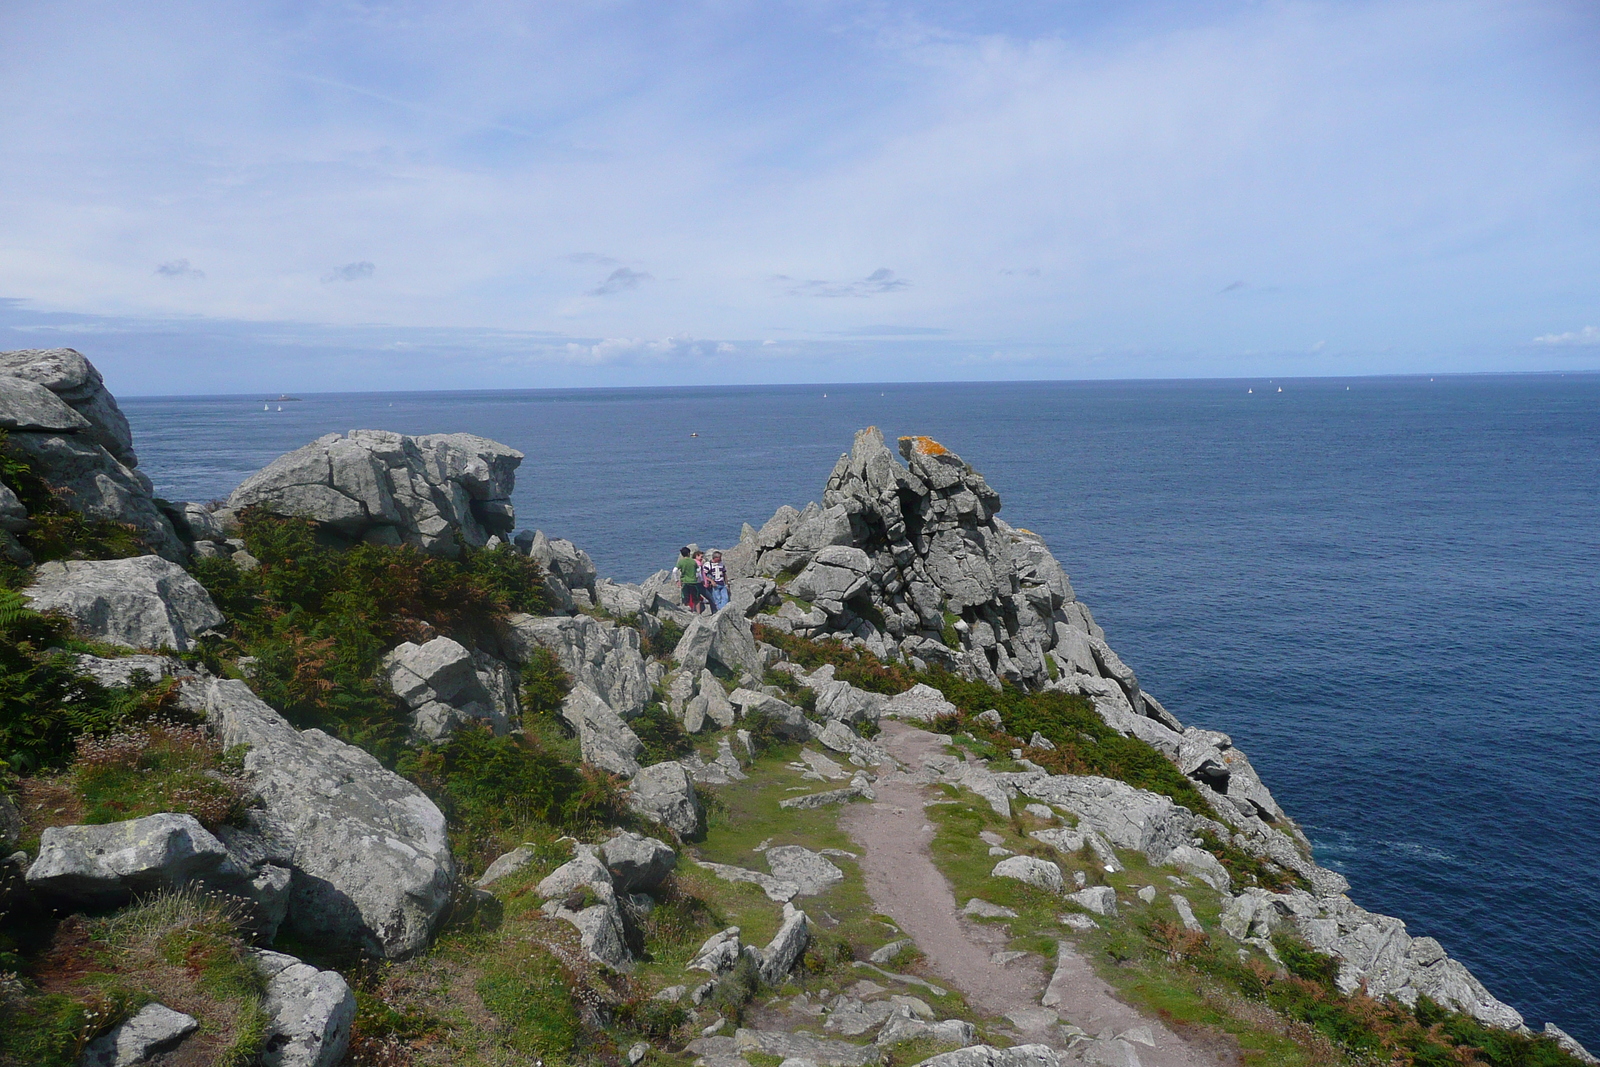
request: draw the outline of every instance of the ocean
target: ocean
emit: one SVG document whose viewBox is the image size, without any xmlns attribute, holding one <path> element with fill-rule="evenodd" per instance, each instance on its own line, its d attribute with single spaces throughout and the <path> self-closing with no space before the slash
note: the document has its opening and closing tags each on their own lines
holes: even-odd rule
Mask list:
<svg viewBox="0 0 1600 1067">
<path fill-rule="evenodd" d="M 1042 534 L 1140 682 L 1186 723 L 1227 731 L 1313 841 L 1319 861 L 1346 874 L 1358 904 L 1405 919 L 1412 934 L 1435 936 L 1536 1029 L 1548 1019 L 1600 1050 L 1600 466 L 1600 374 L 1404 378 L 814 386 L 307 395 L 284 403 L 259 397 L 122 398 L 144 470 L 168 499 L 223 498 L 245 475 L 321 434 L 365 426 L 411 433 L 476 432 L 524 451 L 515 500 L 520 525 L 571 539 L 591 554 L 602 574 L 633 582 L 669 564 L 681 544 L 732 545 L 745 521 L 757 527 L 780 505 L 819 499 L 827 474 L 858 428 L 932 435 L 976 467 L 1002 496 L 1004 519 Z"/>
</svg>

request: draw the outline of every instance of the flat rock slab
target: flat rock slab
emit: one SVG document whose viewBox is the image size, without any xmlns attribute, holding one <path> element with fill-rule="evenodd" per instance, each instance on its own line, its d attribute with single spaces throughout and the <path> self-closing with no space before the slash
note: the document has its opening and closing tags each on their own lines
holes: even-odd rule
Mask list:
<svg viewBox="0 0 1600 1067">
<path fill-rule="evenodd" d="M 808 1060 L 820 1067 L 863 1067 L 881 1062 L 881 1054 L 876 1047 L 816 1037 L 808 1034 L 777 1031 L 748 1030 L 740 1028 L 734 1036 L 734 1046 L 739 1052 L 754 1051 L 782 1057 Z"/>
<path fill-rule="evenodd" d="M 843 881 L 844 873 L 825 857 L 798 845 L 770 847 L 764 855 L 774 877 L 798 886 L 797 896 L 816 895 Z"/>
</svg>

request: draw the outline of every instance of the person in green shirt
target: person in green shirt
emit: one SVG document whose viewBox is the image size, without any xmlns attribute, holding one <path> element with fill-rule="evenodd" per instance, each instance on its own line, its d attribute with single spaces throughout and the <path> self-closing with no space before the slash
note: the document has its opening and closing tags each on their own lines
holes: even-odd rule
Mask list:
<svg viewBox="0 0 1600 1067">
<path fill-rule="evenodd" d="M 680 551 L 680 557 L 676 562 L 675 567 L 680 585 L 681 598 L 683 605 L 691 611 L 700 612 L 701 588 L 699 577 L 699 566 L 693 558 L 689 547 L 682 547 Z"/>
</svg>

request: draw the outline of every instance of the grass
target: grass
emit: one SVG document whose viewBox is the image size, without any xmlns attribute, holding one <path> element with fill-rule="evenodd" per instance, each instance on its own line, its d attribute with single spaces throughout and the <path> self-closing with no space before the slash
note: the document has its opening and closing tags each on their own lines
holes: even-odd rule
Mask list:
<svg viewBox="0 0 1600 1067">
<path fill-rule="evenodd" d="M 163 812 L 191 815 L 210 829 L 241 819 L 251 791 L 242 776 L 242 749 L 228 752 L 201 727 L 161 719 L 129 727 L 102 737 L 81 736 L 69 776 L 82 803 L 80 823 L 99 824 L 123 821 Z"/>
<path fill-rule="evenodd" d="M 191 891 L 158 896 L 96 920 L 73 915 L 59 924 L 45 949 L 27 958 L 12 957 L 17 972 L 0 980 L 0 1066 L 71 1067 L 91 1040 L 149 1002 L 158 1002 L 199 1019 L 201 1028 L 185 1042 L 185 1056 L 221 1067 L 244 1067 L 255 1060 L 265 1041 L 267 1021 L 260 1004 L 266 983 L 248 956 L 240 931 L 240 919 L 224 901 Z"/>
</svg>

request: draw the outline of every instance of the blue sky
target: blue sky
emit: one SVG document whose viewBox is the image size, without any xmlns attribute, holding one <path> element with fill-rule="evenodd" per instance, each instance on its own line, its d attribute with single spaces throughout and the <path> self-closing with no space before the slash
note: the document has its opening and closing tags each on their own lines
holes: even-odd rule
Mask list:
<svg viewBox="0 0 1600 1067">
<path fill-rule="evenodd" d="M 90 3 L 8 0 L 0 19 L 0 347 L 78 346 L 126 393 L 691 383 L 1397 373 L 1600 368 L 1600 7 L 1590 1 L 855 3 L 803 0 L 570 3 Z"/>
</svg>

